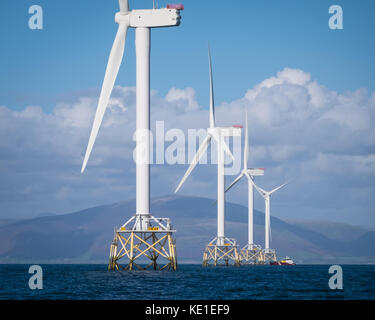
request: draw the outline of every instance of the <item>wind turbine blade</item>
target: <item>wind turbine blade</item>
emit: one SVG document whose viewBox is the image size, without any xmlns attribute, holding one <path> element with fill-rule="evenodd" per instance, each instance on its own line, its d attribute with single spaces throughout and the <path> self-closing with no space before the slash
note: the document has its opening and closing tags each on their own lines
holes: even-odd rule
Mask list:
<svg viewBox="0 0 375 320">
<path fill-rule="evenodd" d="M 274 189 L 269 192 L 270 195 L 283 187 L 289 183 L 290 182 L 287 182 L 278 187 Z"/>
<path fill-rule="evenodd" d="M 249 151 L 248 138 L 248 121 L 247 110 L 246 112 L 246 120 L 245 137 L 244 154 L 244 169 L 247 170 L 248 166 L 248 155 Z"/>
<path fill-rule="evenodd" d="M 225 141 L 223 137 L 221 138 L 222 140 L 221 144 L 224 149 L 225 152 L 230 156 L 233 161 L 235 160 L 234 156 L 233 155 Z"/>
<path fill-rule="evenodd" d="M 243 173 L 239 175 L 229 186 L 225 191 L 226 192 L 230 190 L 243 176 L 244 175 Z"/>
<path fill-rule="evenodd" d="M 214 100 L 213 85 L 212 66 L 211 60 L 210 47 L 208 46 L 209 65 L 210 86 L 210 126 L 211 128 L 215 127 L 214 106 Z"/>
<path fill-rule="evenodd" d="M 129 11 L 129 7 L 128 0 L 119 0 L 120 13 L 121 12 L 127 12 Z"/>
<path fill-rule="evenodd" d="M 255 184 L 253 180 L 247 172 L 245 172 L 245 174 L 249 180 L 250 180 L 252 184 L 256 189 L 259 194 L 264 198 L 266 198 L 266 196 L 267 192 Z"/>
<path fill-rule="evenodd" d="M 199 148 L 192 161 L 189 167 L 178 186 L 175 191 L 176 194 L 187 178 L 195 167 L 206 150 L 211 139 L 211 137 L 212 136 L 208 135 L 206 137 Z"/>
<path fill-rule="evenodd" d="M 229 148 L 226 143 L 223 136 L 219 137 L 215 134 L 212 135 L 217 144 L 218 150 L 216 151 L 220 152 L 219 147 L 220 149 L 220 144 L 223 149 L 224 147 L 224 150 L 231 158 L 234 162 L 235 159 Z"/>
<path fill-rule="evenodd" d="M 123 56 L 125 46 L 126 36 L 128 28 L 128 23 L 120 23 L 118 29 L 110 54 L 101 91 L 94 121 L 89 140 L 81 171 L 82 174 L 84 171 L 91 153 L 92 149 L 100 127 L 106 109 L 116 79 Z"/>
</svg>

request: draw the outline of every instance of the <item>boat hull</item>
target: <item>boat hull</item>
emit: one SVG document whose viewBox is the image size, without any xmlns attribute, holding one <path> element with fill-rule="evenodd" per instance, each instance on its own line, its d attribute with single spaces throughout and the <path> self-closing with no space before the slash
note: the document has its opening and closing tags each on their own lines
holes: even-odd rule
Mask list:
<svg viewBox="0 0 375 320">
<path fill-rule="evenodd" d="M 277 265 L 292 266 L 297 264 L 294 263 L 289 263 L 278 261 L 273 261 L 275 262 L 270 262 L 270 265 Z"/>
</svg>

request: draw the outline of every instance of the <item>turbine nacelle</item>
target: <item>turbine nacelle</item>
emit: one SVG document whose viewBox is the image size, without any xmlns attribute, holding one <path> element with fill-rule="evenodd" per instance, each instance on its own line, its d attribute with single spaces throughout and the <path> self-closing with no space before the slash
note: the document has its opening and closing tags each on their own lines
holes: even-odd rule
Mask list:
<svg viewBox="0 0 375 320">
<path fill-rule="evenodd" d="M 251 169 L 246 169 L 242 170 L 242 173 L 245 174 L 247 172 L 251 177 L 258 176 L 264 176 L 264 169 L 262 168 L 249 168 Z"/>
<path fill-rule="evenodd" d="M 233 127 L 215 127 L 211 128 L 208 128 L 207 131 L 208 134 L 214 137 L 219 137 L 219 136 L 223 137 L 236 136 L 241 136 L 241 128 Z"/>
<path fill-rule="evenodd" d="M 133 28 L 144 27 L 150 28 L 165 27 L 176 26 L 180 25 L 181 19 L 179 12 L 181 10 L 177 9 L 162 8 L 160 9 L 147 9 L 143 10 L 121 11 L 115 14 L 115 19 L 116 23 L 121 23 L 125 22 L 128 26 Z"/>
</svg>

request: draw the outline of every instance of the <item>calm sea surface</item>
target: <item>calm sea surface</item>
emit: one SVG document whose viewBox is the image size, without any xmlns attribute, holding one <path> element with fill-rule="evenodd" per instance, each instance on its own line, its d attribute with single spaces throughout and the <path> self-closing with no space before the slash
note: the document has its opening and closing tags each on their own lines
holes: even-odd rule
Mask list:
<svg viewBox="0 0 375 320">
<path fill-rule="evenodd" d="M 31 276 L 28 271 L 30 265 L 0 265 L 0 299 L 138 299 L 246 299 L 375 299 L 375 265 L 342 265 L 343 271 L 343 290 L 330 290 L 328 284 L 328 279 L 332 275 L 328 273 L 329 265 L 266 266 L 254 266 L 203 268 L 199 265 L 179 265 L 178 271 L 131 271 L 111 272 L 107 271 L 107 265 L 40 265 L 43 269 L 43 290 L 29 290 L 28 281 Z"/>
</svg>

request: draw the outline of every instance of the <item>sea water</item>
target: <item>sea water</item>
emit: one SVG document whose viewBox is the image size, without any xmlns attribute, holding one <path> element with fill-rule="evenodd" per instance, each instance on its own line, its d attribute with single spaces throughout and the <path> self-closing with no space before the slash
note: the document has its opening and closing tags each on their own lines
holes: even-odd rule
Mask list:
<svg viewBox="0 0 375 320">
<path fill-rule="evenodd" d="M 200 265 L 188 265 L 180 264 L 177 271 L 107 271 L 107 265 L 69 265 L 63 264 L 57 265 L 47 264 L 41 265 L 43 272 L 43 289 L 30 290 L 29 280 L 32 275 L 28 273 L 30 265 L 0 265 L 0 299 L 81 299 L 129 299 L 133 300 L 150 299 L 163 299 L 167 300 L 182 299 L 196 299 L 203 300 L 220 299 L 231 300 L 240 299 L 244 300 L 261 299 L 298 299 L 375 299 L 375 265 L 341 265 L 343 272 L 343 289 L 332 290 L 329 286 L 329 278 L 333 275 L 328 273 L 329 265 L 264 266 L 216 267 L 204 268 Z"/>
</svg>

